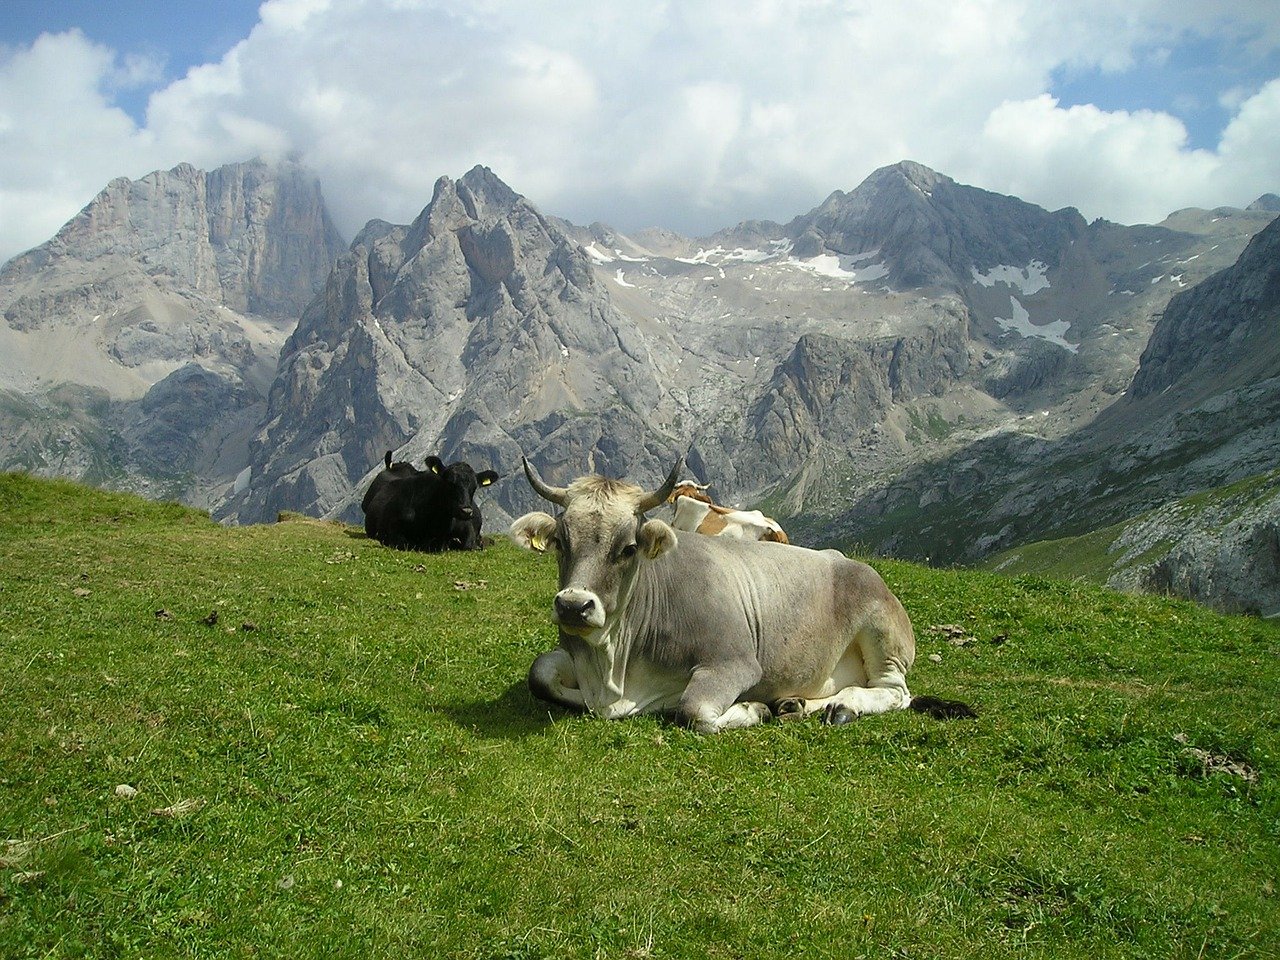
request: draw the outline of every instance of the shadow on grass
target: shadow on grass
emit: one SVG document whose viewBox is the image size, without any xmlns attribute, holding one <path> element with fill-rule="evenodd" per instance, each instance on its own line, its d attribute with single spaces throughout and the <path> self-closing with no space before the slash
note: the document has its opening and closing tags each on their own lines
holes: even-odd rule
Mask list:
<svg viewBox="0 0 1280 960">
<path fill-rule="evenodd" d="M 513 740 L 544 731 L 554 720 L 573 716 L 568 711 L 539 702 L 532 697 L 525 681 L 521 680 L 514 683 L 497 698 L 489 701 L 435 704 L 432 709 L 449 717 L 460 726 L 472 730 L 488 738 Z"/>
</svg>

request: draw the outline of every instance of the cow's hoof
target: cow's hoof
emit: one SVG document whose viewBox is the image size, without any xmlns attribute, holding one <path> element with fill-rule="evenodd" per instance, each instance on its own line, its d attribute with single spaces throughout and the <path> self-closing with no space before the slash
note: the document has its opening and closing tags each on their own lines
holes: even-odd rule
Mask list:
<svg viewBox="0 0 1280 960">
<path fill-rule="evenodd" d="M 854 710 L 847 706 L 839 704 L 829 704 L 822 712 L 822 723 L 830 725 L 842 725 L 856 720 L 859 716 Z"/>
<path fill-rule="evenodd" d="M 804 718 L 805 712 L 805 699 L 796 697 L 781 699 L 773 704 L 773 712 L 778 721 L 787 721 Z"/>
</svg>

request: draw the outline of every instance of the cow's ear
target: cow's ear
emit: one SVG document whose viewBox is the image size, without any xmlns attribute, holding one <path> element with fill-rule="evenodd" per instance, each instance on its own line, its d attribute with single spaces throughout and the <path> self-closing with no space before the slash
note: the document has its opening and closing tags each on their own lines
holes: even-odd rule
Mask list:
<svg viewBox="0 0 1280 960">
<path fill-rule="evenodd" d="M 556 549 L 556 542 L 554 538 L 557 520 L 544 512 L 539 511 L 529 513 L 515 520 L 510 527 L 510 535 L 517 544 L 527 549 L 544 553 L 548 548 Z"/>
<path fill-rule="evenodd" d="M 477 479 L 480 486 L 488 486 L 500 479 L 500 475 L 494 471 L 490 470 L 486 470 L 481 472 L 477 475 Z"/>
<path fill-rule="evenodd" d="M 438 475 L 442 473 L 444 468 L 443 462 L 436 456 L 432 455 L 425 458 L 424 464 L 431 473 Z"/>
<path fill-rule="evenodd" d="M 640 547 L 648 559 L 653 559 L 677 546 L 678 540 L 675 530 L 664 521 L 656 519 L 652 519 L 645 522 L 639 531 L 638 542 Z"/>
</svg>

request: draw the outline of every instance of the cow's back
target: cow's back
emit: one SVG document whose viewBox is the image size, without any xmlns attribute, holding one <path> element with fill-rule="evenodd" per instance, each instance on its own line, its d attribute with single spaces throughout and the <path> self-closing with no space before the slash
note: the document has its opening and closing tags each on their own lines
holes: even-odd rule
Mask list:
<svg viewBox="0 0 1280 960">
<path fill-rule="evenodd" d="M 386 545 L 402 549 L 423 550 L 439 549 L 448 528 L 446 519 L 442 530 L 435 503 L 440 483 L 434 474 L 412 468 L 404 472 L 396 472 L 394 468 L 382 472 L 377 479 L 386 479 L 375 488 L 371 487 L 366 499 L 365 533 Z"/>
<path fill-rule="evenodd" d="M 407 462 L 402 461 L 390 464 L 378 473 L 370 483 L 362 500 L 361 505 L 363 511 L 367 515 L 378 496 L 388 485 L 417 476 L 425 474 Z"/>
<path fill-rule="evenodd" d="M 650 563 L 633 599 L 638 615 L 653 618 L 642 641 L 655 658 L 673 666 L 694 665 L 726 650 L 732 655 L 755 656 L 764 672 L 762 697 L 818 695 L 813 686 L 829 677 L 856 637 L 883 644 L 905 673 L 914 659 L 914 638 L 906 612 L 874 568 L 832 550 L 817 551 L 769 541 L 751 541 L 683 534 L 677 547 Z"/>
</svg>

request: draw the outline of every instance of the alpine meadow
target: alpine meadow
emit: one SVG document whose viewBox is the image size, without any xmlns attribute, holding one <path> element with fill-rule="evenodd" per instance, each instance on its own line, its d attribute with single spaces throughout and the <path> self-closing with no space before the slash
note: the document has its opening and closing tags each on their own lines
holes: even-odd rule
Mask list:
<svg viewBox="0 0 1280 960">
<path fill-rule="evenodd" d="M 803 0 L 462 2 L 458 0 L 0 0 L 0 960 L 1280 960 L 1280 0 Z"/>
<path fill-rule="evenodd" d="M 946 722 L 901 711 L 834 728 L 805 720 L 704 737 L 652 718 L 612 722 L 552 711 L 532 700 L 523 681 L 530 661 L 556 642 L 549 616 L 555 565 L 498 537 L 483 551 L 426 555 L 387 550 L 351 526 L 286 515 L 277 524 L 224 527 L 191 508 L 9 473 L 0 478 L 0 954 L 9 957 L 433 956 L 530 958 L 941 957 L 1235 958 L 1275 956 L 1280 939 L 1280 629 L 1273 621 L 1217 614 L 1183 600 L 1121 595 L 1083 584 L 872 560 L 913 618 L 919 649 L 911 690 L 970 701 L 979 718 Z"/>
</svg>

